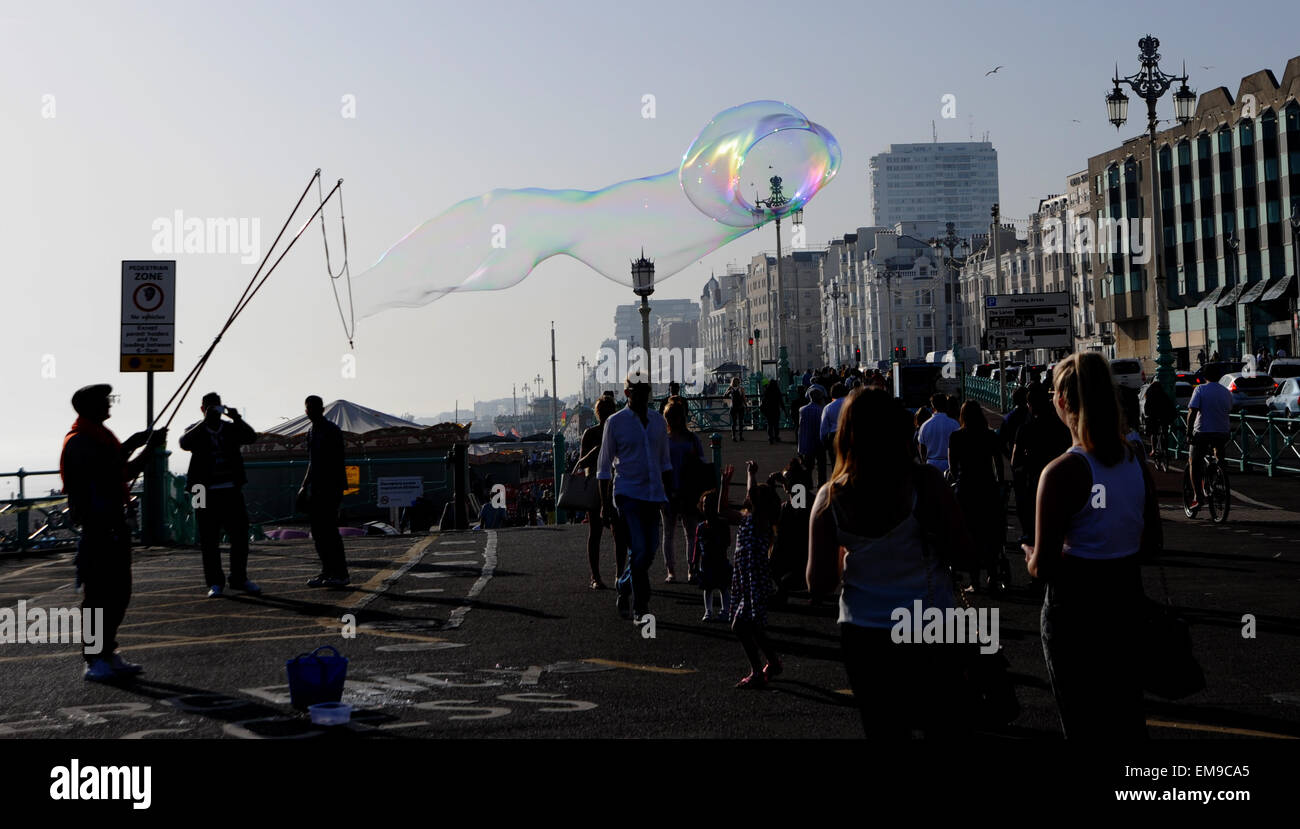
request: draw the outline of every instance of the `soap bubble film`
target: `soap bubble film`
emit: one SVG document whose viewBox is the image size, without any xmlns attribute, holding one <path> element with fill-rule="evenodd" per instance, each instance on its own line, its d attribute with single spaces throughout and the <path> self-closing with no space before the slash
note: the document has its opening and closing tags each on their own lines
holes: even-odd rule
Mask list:
<svg viewBox="0 0 1300 829">
<path fill-rule="evenodd" d="M 630 262 L 642 252 L 655 262 L 656 283 L 779 215 L 802 208 L 836 174 L 842 155 L 833 135 L 794 108 L 776 101 L 755 101 L 723 111 L 713 118 L 690 144 L 677 169 L 654 176 L 618 182 L 601 190 L 500 189 L 463 201 L 411 231 L 354 281 L 356 317 L 364 318 L 390 308 L 422 306 L 455 291 L 501 290 L 519 283 L 543 260 L 566 253 L 619 284 L 631 287 Z M 775 211 L 753 212 L 755 198 L 769 195 L 768 179 L 780 174 L 788 204 Z"/>
</svg>

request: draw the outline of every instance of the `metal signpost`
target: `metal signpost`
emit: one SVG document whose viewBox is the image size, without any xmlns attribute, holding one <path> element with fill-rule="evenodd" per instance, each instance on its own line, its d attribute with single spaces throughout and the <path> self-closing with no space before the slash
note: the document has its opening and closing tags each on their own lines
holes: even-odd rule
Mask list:
<svg viewBox="0 0 1300 829">
<path fill-rule="evenodd" d="M 999 371 L 999 394 L 1003 411 L 1006 407 L 1004 352 L 1041 348 L 1048 349 L 1061 348 L 1072 349 L 1069 292 L 1052 292 L 1000 295 L 990 295 L 985 298 L 985 326 L 990 342 L 998 353 Z"/>
<path fill-rule="evenodd" d="M 122 260 L 121 264 L 122 292 L 120 352 L 120 372 L 146 372 L 146 428 L 152 428 L 154 417 L 154 371 L 174 372 L 176 264 L 174 260 Z M 142 543 L 153 544 L 163 540 L 163 477 L 166 449 L 160 446 L 145 469 L 141 516 Z"/>
</svg>

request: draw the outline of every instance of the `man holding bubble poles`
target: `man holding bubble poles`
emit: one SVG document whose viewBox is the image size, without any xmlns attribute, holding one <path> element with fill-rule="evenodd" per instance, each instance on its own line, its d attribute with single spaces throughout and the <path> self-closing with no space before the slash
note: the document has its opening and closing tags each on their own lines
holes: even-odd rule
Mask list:
<svg viewBox="0 0 1300 829">
<path fill-rule="evenodd" d="M 201 402 L 202 420 L 188 428 L 179 441 L 179 447 L 192 453 L 186 481 L 195 496 L 196 514 L 208 598 L 220 598 L 227 583 L 221 564 L 220 548 L 221 532 L 225 530 L 230 542 L 230 589 L 255 594 L 261 594 L 260 587 L 248 579 L 246 570 L 249 551 L 249 521 L 241 488 L 247 483 L 240 446 L 256 442 L 257 434 L 234 408 L 223 407 L 219 394 L 212 392 L 204 395 Z M 230 421 L 222 421 L 223 414 Z"/>
<path fill-rule="evenodd" d="M 85 680 L 102 682 L 141 673 L 141 666 L 125 661 L 116 651 L 116 633 L 124 617 L 131 596 L 131 538 L 124 512 L 129 500 L 129 482 L 138 476 L 150 459 L 149 450 L 129 461 L 132 451 L 147 444 L 151 451 L 165 442 L 166 428 L 133 434 L 122 444 L 103 423 L 109 418 L 112 401 L 110 384 L 98 384 L 80 388 L 71 399 L 78 416 L 65 438 L 60 460 L 60 472 L 73 521 L 82 528 L 75 563 L 77 583 L 84 588 L 82 607 L 103 609 L 100 650 L 85 653 Z"/>
</svg>

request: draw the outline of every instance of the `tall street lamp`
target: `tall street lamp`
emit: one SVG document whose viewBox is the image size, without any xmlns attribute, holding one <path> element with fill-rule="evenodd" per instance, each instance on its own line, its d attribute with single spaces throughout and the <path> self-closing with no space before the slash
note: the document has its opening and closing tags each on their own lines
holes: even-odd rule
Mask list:
<svg viewBox="0 0 1300 829">
<path fill-rule="evenodd" d="M 955 309 L 960 305 L 960 292 L 956 277 L 955 261 L 955 248 L 960 247 L 966 247 L 968 243 L 964 238 L 957 235 L 955 229 L 955 222 L 946 222 L 946 235 L 930 241 L 933 247 L 945 247 L 949 250 L 946 262 L 949 286 L 949 333 L 950 347 L 955 361 L 959 350 L 959 345 L 956 332 L 956 314 Z"/>
<path fill-rule="evenodd" d="M 654 266 L 653 261 L 646 258 L 642 249 L 640 258 L 632 261 L 631 270 L 634 293 L 641 298 L 640 312 L 642 320 L 642 340 L 645 356 L 647 373 L 651 371 L 650 351 L 649 320 L 651 310 L 647 299 L 654 291 Z"/>
<path fill-rule="evenodd" d="M 1106 98 L 1108 117 L 1118 130 L 1127 120 L 1128 98 L 1120 88 L 1121 83 L 1130 87 L 1147 105 L 1149 162 L 1151 173 L 1151 193 L 1152 239 L 1155 246 L 1155 277 L 1147 283 L 1153 285 L 1156 296 L 1156 349 L 1157 379 L 1172 400 L 1174 390 L 1174 356 L 1171 342 L 1163 254 L 1164 243 L 1161 228 L 1161 213 L 1158 164 L 1155 142 L 1157 123 L 1156 103 L 1175 82 L 1181 84 L 1173 96 L 1176 120 L 1181 124 L 1189 123 L 1194 113 L 1197 97 L 1187 86 L 1188 75 L 1172 76 L 1159 70 L 1159 40 L 1149 34 L 1139 40 L 1141 70 L 1133 75 L 1120 78 L 1116 67 L 1113 90 Z M 1151 315 L 1148 302 L 1148 320 Z"/>
<path fill-rule="evenodd" d="M 778 174 L 769 178 L 770 194 L 767 199 L 756 199 L 752 211 L 756 224 L 761 224 L 770 213 L 775 220 L 777 244 L 776 256 L 778 285 L 776 309 L 777 324 L 776 328 L 778 351 L 778 370 L 783 391 L 792 385 L 792 376 L 789 361 L 784 328 L 783 297 L 785 288 L 781 273 L 781 218 L 788 212 L 794 225 L 802 225 L 802 209 L 785 211 L 792 201 L 784 195 L 782 188 L 782 179 Z"/>
<path fill-rule="evenodd" d="M 1296 336 L 1297 295 L 1300 291 L 1300 198 L 1295 198 L 1292 203 L 1292 209 L 1289 221 L 1292 231 L 1293 273 L 1292 282 L 1287 291 L 1289 310 L 1291 314 L 1291 341 L 1288 346 L 1288 353 L 1293 356 L 1297 355 L 1298 347 Z"/>
<path fill-rule="evenodd" d="M 842 292 L 837 280 L 832 280 L 830 286 L 824 289 L 826 299 L 828 300 L 831 311 L 831 333 L 833 345 L 831 349 L 830 364 L 834 367 L 838 368 L 843 351 L 843 344 L 841 340 L 840 323 L 840 302 L 842 298 L 847 306 L 849 298 L 847 292 Z"/>
</svg>

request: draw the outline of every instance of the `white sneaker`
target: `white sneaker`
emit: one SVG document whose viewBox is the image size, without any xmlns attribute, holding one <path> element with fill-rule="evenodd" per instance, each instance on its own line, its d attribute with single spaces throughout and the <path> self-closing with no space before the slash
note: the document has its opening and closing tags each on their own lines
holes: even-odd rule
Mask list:
<svg viewBox="0 0 1300 829">
<path fill-rule="evenodd" d="M 211 585 L 207 593 L 207 598 L 218 598 L 222 596 L 223 592 L 221 585 Z"/>
</svg>

